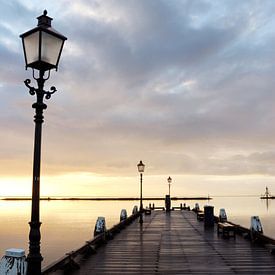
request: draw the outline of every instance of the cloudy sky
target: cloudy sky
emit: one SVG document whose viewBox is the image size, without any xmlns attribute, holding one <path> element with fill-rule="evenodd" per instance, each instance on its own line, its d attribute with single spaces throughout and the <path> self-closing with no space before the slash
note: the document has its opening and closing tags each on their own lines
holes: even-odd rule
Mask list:
<svg viewBox="0 0 275 275">
<path fill-rule="evenodd" d="M 275 186 L 275 0 L 170 0 L 85 0 L 71 1 L 67 0 L 51 1 L 13 0 L 1 2 L 0 31 L 0 98 L 0 186 L 2 195 L 30 195 L 31 183 L 34 126 L 32 104 L 36 99 L 29 95 L 23 81 L 32 76 L 31 70 L 25 71 L 20 34 L 34 27 L 37 23 L 36 18 L 47 8 L 53 27 L 68 37 L 62 55 L 58 72 L 53 71 L 50 79 L 46 83 L 46 89 L 55 84 L 58 91 L 47 103 L 43 128 L 41 186 L 43 195 L 138 195 L 138 175 L 136 165 L 142 159 L 145 164 L 144 189 L 145 195 L 164 195 L 167 190 L 167 177 L 172 176 L 174 195 L 217 195 L 230 193 L 237 194 L 257 194 L 264 191 L 265 185 Z"/>
</svg>

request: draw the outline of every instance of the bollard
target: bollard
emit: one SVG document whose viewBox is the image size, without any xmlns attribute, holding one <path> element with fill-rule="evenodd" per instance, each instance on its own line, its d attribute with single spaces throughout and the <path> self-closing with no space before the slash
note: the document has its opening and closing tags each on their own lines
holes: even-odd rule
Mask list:
<svg viewBox="0 0 275 275">
<path fill-rule="evenodd" d="M 204 206 L 204 226 L 207 227 L 214 227 L 214 207 L 212 206 Z"/>
<path fill-rule="evenodd" d="M 170 212 L 171 206 L 171 200 L 170 195 L 166 195 L 165 200 L 165 204 L 166 212 Z"/>
<path fill-rule="evenodd" d="M 22 249 L 10 248 L 12 249 L 7 249 L 5 252 L 5 256 L 3 256 L 0 262 L 0 274 L 7 275 L 25 275 L 27 270 L 27 264 L 25 255 L 25 251 Z"/>
<path fill-rule="evenodd" d="M 199 212 L 200 210 L 199 204 L 197 203 L 195 203 L 195 207 L 193 209 L 194 212 Z"/>
<path fill-rule="evenodd" d="M 183 207 L 182 203 L 180 203 L 180 204 L 180 208 L 182 211 Z"/>
<path fill-rule="evenodd" d="M 127 213 L 126 209 L 122 209 L 120 215 L 120 222 L 123 221 L 127 219 Z"/>
<path fill-rule="evenodd" d="M 224 208 L 221 208 L 219 214 L 219 221 L 222 222 L 226 222 L 227 220 L 227 216 Z"/>
<path fill-rule="evenodd" d="M 149 205 L 149 209 L 152 209 L 151 204 L 150 202 Z"/>
<path fill-rule="evenodd" d="M 250 235 L 252 241 L 257 241 L 257 234 L 263 234 L 263 229 L 260 221 L 259 216 L 252 216 L 251 218 Z"/>
<path fill-rule="evenodd" d="M 96 222 L 94 232 L 94 236 L 96 236 L 102 233 L 106 233 L 106 226 L 105 217 L 98 217 Z"/>
<path fill-rule="evenodd" d="M 145 215 L 151 215 L 151 209 L 147 207 L 146 207 L 144 211 Z"/>
<path fill-rule="evenodd" d="M 133 207 L 132 214 L 133 215 L 134 215 L 138 213 L 138 207 L 136 205 Z"/>
<path fill-rule="evenodd" d="M 153 211 L 155 208 L 155 204 L 153 202 Z"/>
</svg>

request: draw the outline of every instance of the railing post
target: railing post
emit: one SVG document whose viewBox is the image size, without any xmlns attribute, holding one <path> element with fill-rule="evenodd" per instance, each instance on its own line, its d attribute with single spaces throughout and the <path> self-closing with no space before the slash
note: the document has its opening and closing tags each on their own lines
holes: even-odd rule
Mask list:
<svg viewBox="0 0 275 275">
<path fill-rule="evenodd" d="M 123 221 L 127 219 L 127 213 L 126 209 L 122 209 L 120 215 L 120 222 Z"/>
<path fill-rule="evenodd" d="M 251 219 L 250 234 L 252 242 L 253 241 L 257 241 L 257 234 L 263 234 L 263 229 L 259 216 L 252 216 Z"/>
<path fill-rule="evenodd" d="M 27 264 L 26 260 L 25 251 L 22 249 L 18 249 L 13 248 L 5 250 L 5 254 L 0 261 L 0 274 L 7 275 L 26 275 L 27 269 Z"/>
</svg>

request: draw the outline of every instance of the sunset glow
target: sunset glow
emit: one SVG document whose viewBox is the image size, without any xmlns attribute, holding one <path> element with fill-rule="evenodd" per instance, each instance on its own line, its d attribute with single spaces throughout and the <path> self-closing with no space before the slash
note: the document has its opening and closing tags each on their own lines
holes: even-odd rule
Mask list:
<svg viewBox="0 0 275 275">
<path fill-rule="evenodd" d="M 0 91 L 1 95 L 0 110 L 0 180 L 1 196 L 31 196 L 33 151 L 34 111 L 31 106 L 35 99 L 28 92 L 22 81 L 33 76 L 31 70 L 25 71 L 20 34 L 35 26 L 37 17 L 46 7 L 49 16 L 53 18 L 53 25 L 68 37 L 57 72 L 53 71 L 45 89 L 56 86 L 57 91 L 50 100 L 46 100 L 45 121 L 42 133 L 41 196 L 126 196 L 139 196 L 139 176 L 136 165 L 141 159 L 145 163 L 144 196 L 164 196 L 167 191 L 167 176 L 174 178 L 171 188 L 172 195 L 181 196 L 189 195 L 260 194 L 267 184 L 275 194 L 275 76 L 274 17 L 275 1 L 211 1 L 205 0 L 191 1 L 115 1 L 81 0 L 73 3 L 67 0 L 41 2 L 41 1 L 18 0 L 5 2 L 1 4 L 2 16 L 0 20 Z"/>
</svg>

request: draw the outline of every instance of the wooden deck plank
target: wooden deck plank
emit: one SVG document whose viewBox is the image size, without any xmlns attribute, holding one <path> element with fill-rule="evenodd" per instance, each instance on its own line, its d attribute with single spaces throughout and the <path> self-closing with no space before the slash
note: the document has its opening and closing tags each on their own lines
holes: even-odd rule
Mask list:
<svg viewBox="0 0 275 275">
<path fill-rule="evenodd" d="M 152 215 L 144 217 L 144 223 L 141 228 L 137 220 L 124 230 L 106 245 L 98 249 L 97 254 L 91 256 L 81 262 L 81 268 L 71 273 L 78 275 L 103 274 L 217 274 L 275 274 L 275 257 L 269 254 L 265 248 L 253 244 L 239 236 L 235 238 L 225 239 L 217 236 L 216 229 L 205 230 L 202 222 L 198 222 L 195 214 L 188 211 L 173 211 L 169 214 L 161 211 L 152 211 Z"/>
</svg>

